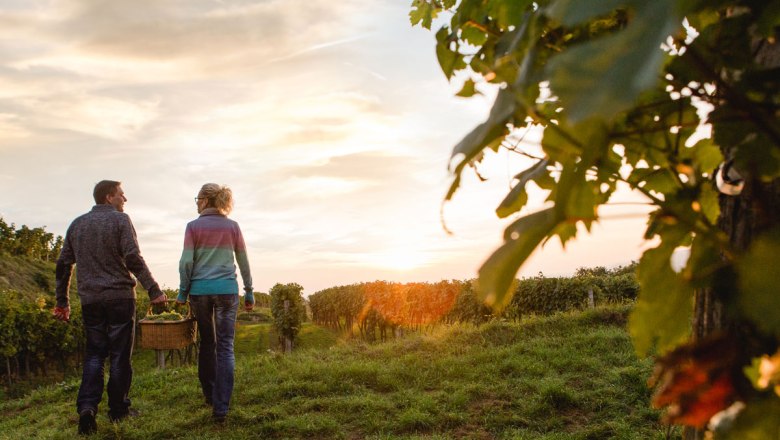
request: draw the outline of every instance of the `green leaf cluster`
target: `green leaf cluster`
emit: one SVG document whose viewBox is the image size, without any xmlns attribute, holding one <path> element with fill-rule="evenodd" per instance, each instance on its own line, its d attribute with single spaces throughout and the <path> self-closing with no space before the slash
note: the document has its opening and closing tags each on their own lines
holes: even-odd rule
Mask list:
<svg viewBox="0 0 780 440">
<path fill-rule="evenodd" d="M 0 356 L 7 359 L 5 371 L 0 370 L 0 374 L 7 376 L 7 382 L 22 375 L 20 368 L 24 368 L 28 375 L 35 369 L 40 368 L 45 371 L 49 365 L 59 366 L 63 369 L 83 348 L 84 334 L 80 307 L 73 307 L 69 323 L 62 322 L 52 317 L 53 300 L 42 297 L 37 301 L 30 301 L 21 293 L 14 291 L 0 291 Z M 16 372 L 10 369 L 11 364 L 17 367 Z"/>
<path fill-rule="evenodd" d="M 300 330 L 302 322 L 305 320 L 306 310 L 302 293 L 304 288 L 296 283 L 281 284 L 277 283 L 270 289 L 269 294 L 271 298 L 271 310 L 273 317 L 274 325 L 280 336 L 294 340 Z"/>
<path fill-rule="evenodd" d="M 780 69 L 777 62 L 780 1 L 722 0 L 711 2 L 684 0 L 602 0 L 586 1 L 464 0 L 456 4 L 416 1 L 412 22 L 432 26 L 425 19 L 446 10 L 451 18 L 436 31 L 436 54 L 446 78 L 467 77 L 459 96 L 472 97 L 478 89 L 495 87 L 499 90 L 489 116 L 454 147 L 449 161 L 453 179 L 444 201 L 450 200 L 459 187 L 463 173 L 484 158 L 486 153 L 504 148 L 534 159 L 534 163 L 514 176 L 513 185 L 495 211 L 500 218 L 517 217 L 505 230 L 504 241 L 481 265 L 476 294 L 497 311 L 513 303 L 515 274 L 537 247 L 556 236 L 564 245 L 583 229 L 588 231 L 621 183 L 642 194 L 654 209 L 649 215 L 645 237 L 658 244 L 644 253 L 638 269 L 641 292 L 629 324 L 638 353 L 666 352 L 689 338 L 695 290 L 713 292 L 725 305 L 728 318 L 758 329 L 757 339 L 780 340 L 780 297 L 774 294 L 778 281 L 772 260 L 780 250 L 777 182 L 780 175 Z M 734 235 L 721 230 L 730 222 L 721 215 L 724 207 L 744 202 L 742 210 L 757 210 L 750 224 L 758 231 L 750 247 L 734 245 Z M 715 186 L 719 167 L 736 169 L 749 196 L 724 196 Z M 541 154 L 513 144 L 511 136 L 535 126 L 542 130 Z M 546 208 L 532 213 L 527 205 L 530 184 L 546 192 Z M 690 257 L 680 274 L 671 270 L 670 257 L 678 247 L 689 247 Z M 708 128 L 712 135 L 703 139 L 697 134 Z"/>
</svg>

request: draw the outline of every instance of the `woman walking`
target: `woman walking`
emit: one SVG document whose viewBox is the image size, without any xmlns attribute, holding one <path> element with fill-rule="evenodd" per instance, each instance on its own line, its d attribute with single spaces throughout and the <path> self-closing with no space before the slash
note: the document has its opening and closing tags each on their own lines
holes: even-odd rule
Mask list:
<svg viewBox="0 0 780 440">
<path fill-rule="evenodd" d="M 180 261 L 180 284 L 177 302 L 184 303 L 189 299 L 191 308 L 198 325 L 200 344 L 198 364 L 198 374 L 206 404 L 212 406 L 214 422 L 225 423 L 233 387 L 235 362 L 234 351 L 235 324 L 239 300 L 235 261 L 238 265 L 244 285 L 246 310 L 251 310 L 254 303 L 252 280 L 244 240 L 238 223 L 227 218 L 233 207 L 232 191 L 228 187 L 212 183 L 204 184 L 195 199 L 200 216 L 187 224 L 182 255 Z"/>
</svg>

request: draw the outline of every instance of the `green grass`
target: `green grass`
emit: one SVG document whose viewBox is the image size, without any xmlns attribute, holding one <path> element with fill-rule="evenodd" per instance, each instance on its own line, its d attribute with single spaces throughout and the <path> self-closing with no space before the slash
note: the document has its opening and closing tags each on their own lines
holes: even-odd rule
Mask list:
<svg viewBox="0 0 780 440">
<path fill-rule="evenodd" d="M 39 296 L 53 296 L 56 284 L 55 279 L 55 263 L 25 257 L 15 256 L 0 253 L 0 290 L 12 290 L 24 293 L 24 297 L 33 300 Z"/>
<path fill-rule="evenodd" d="M 273 338 L 266 323 L 238 327 L 236 381 L 228 424 L 220 428 L 209 421 L 209 408 L 203 405 L 195 367 L 189 366 L 157 370 L 151 367 L 149 353 L 138 353 L 131 399 L 142 415 L 113 426 L 107 421 L 105 399 L 98 415 L 99 433 L 92 438 L 151 439 L 186 438 L 201 439 L 290 438 L 323 439 L 630 439 L 665 438 L 665 430 L 657 423 L 658 413 L 649 408 L 650 393 L 645 384 L 651 368 L 651 360 L 637 360 L 624 327 L 627 308 L 610 309 L 526 320 L 519 324 L 493 323 L 478 327 L 466 326 L 440 327 L 428 334 L 413 334 L 398 340 L 372 345 L 354 341 L 343 343 L 333 333 L 309 324 L 303 327 L 297 351 L 287 356 L 268 350 Z M 72 438 L 76 432 L 75 396 L 78 379 L 36 390 L 23 398 L 0 403 L 0 438 Z"/>
</svg>

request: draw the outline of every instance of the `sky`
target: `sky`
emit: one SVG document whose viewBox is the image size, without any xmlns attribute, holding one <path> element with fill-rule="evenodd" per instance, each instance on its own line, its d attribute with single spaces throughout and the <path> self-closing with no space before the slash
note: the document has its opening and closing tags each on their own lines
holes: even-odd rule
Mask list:
<svg viewBox="0 0 780 440">
<path fill-rule="evenodd" d="M 480 85 L 483 95 L 468 99 L 455 97 L 463 78 L 448 82 L 436 61 L 434 32 L 409 25 L 409 1 L 387 0 L 183 0 L 116 2 L 97 0 L 0 0 L 0 215 L 7 221 L 64 235 L 70 221 L 91 208 L 93 185 L 102 179 L 120 180 L 128 200 L 125 207 L 135 226 L 142 254 L 160 285 L 178 288 L 178 266 L 185 224 L 198 216 L 193 199 L 204 182 L 225 184 L 232 188 L 236 205 L 230 217 L 239 223 L 247 243 L 255 290 L 265 292 L 276 283 L 299 283 L 307 295 L 328 287 L 377 280 L 408 282 L 474 278 L 480 265 L 501 242 L 502 230 L 512 219 L 499 220 L 493 212 L 509 188 L 512 176 L 531 164 L 506 151 L 488 155 L 480 168 L 484 183 L 467 171 L 460 192 L 442 208 L 442 201 L 452 177 L 447 170 L 452 147 L 487 116 L 495 91 Z M 535 253 L 518 275 L 569 275 L 580 267 L 622 265 L 637 259 L 645 248 L 643 207 L 617 206 L 602 213 L 603 220 L 564 249 L 554 240 Z M 527 213 L 542 208 L 542 196 L 533 193 Z M 527 148 L 534 150 L 538 132 L 526 137 Z M 626 191 L 615 196 L 616 201 L 637 199 Z"/>
</svg>

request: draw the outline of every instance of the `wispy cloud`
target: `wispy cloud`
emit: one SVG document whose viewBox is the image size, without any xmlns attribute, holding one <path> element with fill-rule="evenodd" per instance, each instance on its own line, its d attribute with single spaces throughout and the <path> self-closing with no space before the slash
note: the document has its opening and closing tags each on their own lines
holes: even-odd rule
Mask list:
<svg viewBox="0 0 780 440">
<path fill-rule="evenodd" d="M 298 57 L 305 54 L 328 48 L 358 41 L 366 37 L 363 35 L 359 35 L 357 36 L 316 44 L 286 55 L 269 60 L 269 62 L 277 62 L 287 60 Z"/>
</svg>

